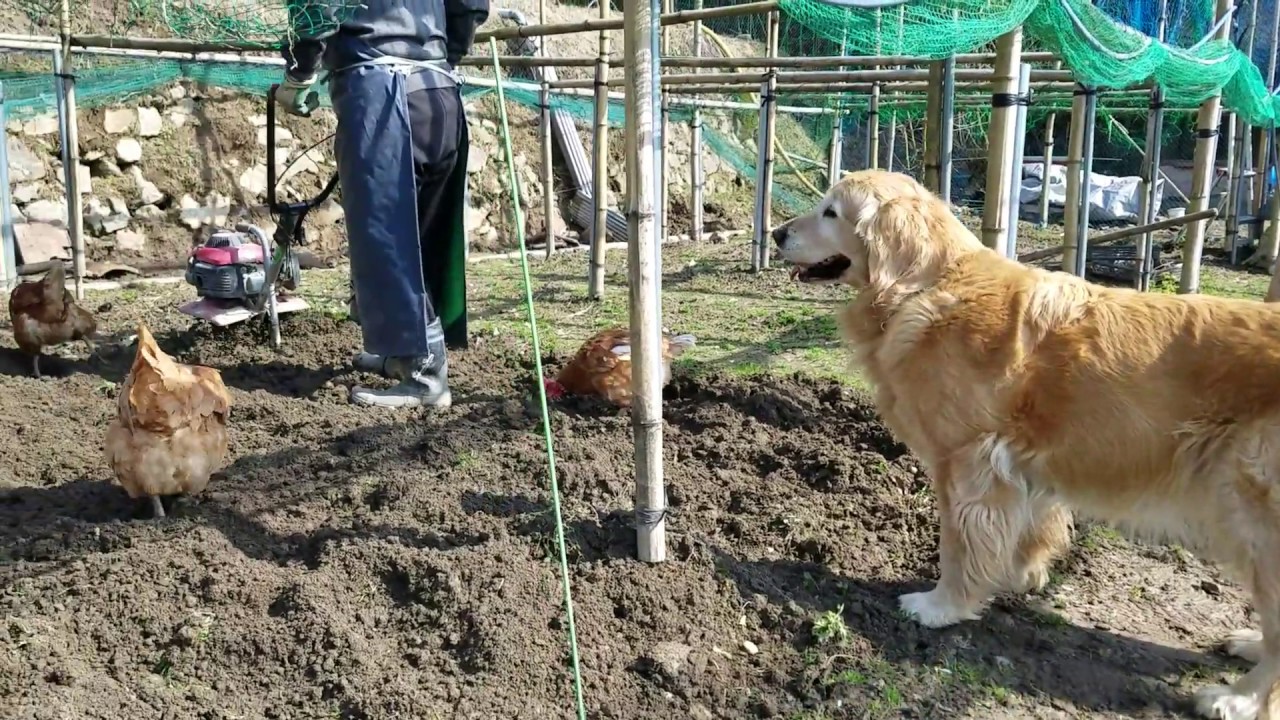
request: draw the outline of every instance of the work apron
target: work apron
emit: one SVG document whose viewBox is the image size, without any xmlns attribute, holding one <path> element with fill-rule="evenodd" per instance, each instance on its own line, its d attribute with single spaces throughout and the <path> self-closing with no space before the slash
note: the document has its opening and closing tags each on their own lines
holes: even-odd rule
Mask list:
<svg viewBox="0 0 1280 720">
<path fill-rule="evenodd" d="M 422 357 L 431 353 L 429 338 L 438 339 L 442 327 L 449 346 L 466 346 L 465 259 L 465 232 L 452 232 L 424 255 L 419 228 L 411 123 L 407 99 L 408 74 L 424 67 L 458 77 L 438 66 L 386 57 L 340 69 L 329 76 L 330 93 L 337 120 L 334 143 L 348 237 L 352 279 L 359 309 L 365 351 L 386 357 Z M 465 194 L 466 172 L 464 143 L 449 186 L 461 183 L 457 196 Z M 443 210 L 460 216 L 453 224 L 463 231 L 462 207 L 442 204 Z"/>
</svg>

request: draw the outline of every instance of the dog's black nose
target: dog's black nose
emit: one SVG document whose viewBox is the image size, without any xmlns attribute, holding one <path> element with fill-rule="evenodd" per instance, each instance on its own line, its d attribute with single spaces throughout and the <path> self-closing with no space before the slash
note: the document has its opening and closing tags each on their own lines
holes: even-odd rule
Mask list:
<svg viewBox="0 0 1280 720">
<path fill-rule="evenodd" d="M 788 234 L 788 225 L 783 225 L 774 229 L 771 234 L 775 243 L 780 246 L 785 242 Z"/>
</svg>

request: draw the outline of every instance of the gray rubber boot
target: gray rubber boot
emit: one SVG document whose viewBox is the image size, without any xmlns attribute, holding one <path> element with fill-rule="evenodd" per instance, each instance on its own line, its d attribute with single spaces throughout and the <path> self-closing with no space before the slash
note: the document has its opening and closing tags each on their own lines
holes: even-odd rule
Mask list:
<svg viewBox="0 0 1280 720">
<path fill-rule="evenodd" d="M 352 388 L 351 398 L 354 403 L 365 406 L 394 408 L 417 407 L 448 408 L 451 404 L 451 394 L 448 383 L 448 362 L 442 330 L 437 320 L 429 330 L 429 354 L 423 357 L 389 357 L 379 364 L 384 374 L 400 382 L 388 389 L 376 389 L 357 386 Z M 361 353 L 368 358 L 380 358 L 376 355 Z"/>
<path fill-rule="evenodd" d="M 380 374 L 384 376 L 391 377 L 386 367 L 385 359 L 381 356 L 376 354 L 365 352 L 360 352 L 353 357 L 352 361 L 353 367 L 360 371 Z"/>
</svg>

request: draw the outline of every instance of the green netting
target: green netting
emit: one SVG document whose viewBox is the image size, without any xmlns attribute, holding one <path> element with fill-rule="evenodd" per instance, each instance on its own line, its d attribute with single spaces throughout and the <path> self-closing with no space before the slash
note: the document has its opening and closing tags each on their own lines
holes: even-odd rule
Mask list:
<svg viewBox="0 0 1280 720">
<path fill-rule="evenodd" d="M 1082 83 L 1099 88 L 1122 88 L 1154 79 L 1162 88 L 1170 104 L 1195 105 L 1220 92 L 1225 106 L 1251 124 L 1265 126 L 1280 120 L 1280 97 L 1271 95 L 1255 65 L 1229 42 L 1212 40 L 1186 48 L 1160 43 L 1112 19 L 1085 0 L 916 0 L 902 7 L 902 33 L 884 31 L 886 13 L 893 13 L 896 28 L 897 11 L 855 11 L 812 0 L 781 0 L 786 14 L 831 42 L 840 43 L 856 54 L 899 54 L 939 59 L 954 53 L 969 52 L 1024 23 L 1026 35 L 1059 55 Z"/>
<path fill-rule="evenodd" d="M 310 35 L 333 29 L 354 10 L 361 6 L 360 0 L 68 0 L 72 34 L 170 38 L 211 43 L 237 43 L 247 46 L 277 47 L 299 34 Z M 23 32 L 34 35 L 59 33 L 61 0 L 0 0 L 0 23 L 9 32 Z"/>
</svg>

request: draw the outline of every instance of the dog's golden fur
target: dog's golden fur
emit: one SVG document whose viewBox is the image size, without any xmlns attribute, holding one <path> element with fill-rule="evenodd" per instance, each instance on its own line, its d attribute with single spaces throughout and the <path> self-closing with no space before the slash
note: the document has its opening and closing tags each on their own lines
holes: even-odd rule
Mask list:
<svg viewBox="0 0 1280 720">
<path fill-rule="evenodd" d="M 906 175 L 870 170 L 849 174 L 811 211 L 773 232 L 782 256 L 805 269 L 838 252 L 850 261 L 840 280 L 858 291 L 843 315 L 842 330 L 874 392 L 877 408 L 893 431 L 919 456 L 931 475 L 940 517 L 940 580 L 932 591 L 902 596 L 902 608 L 926 625 L 938 627 L 977 617 L 995 592 L 1037 589 L 1047 581 L 1048 564 L 1070 543 L 1072 513 L 1109 522 L 1144 538 L 1177 542 L 1227 566 L 1250 591 L 1263 628 L 1233 633 L 1226 648 L 1256 665 L 1234 685 L 1209 687 L 1196 695 L 1201 714 L 1232 720 L 1272 717 L 1263 706 L 1280 678 L 1280 310 L 1261 302 L 1196 295 L 1175 296 L 1100 287 L 1071 275 L 1027 267 L 984 247 L 943 202 Z"/>
</svg>

